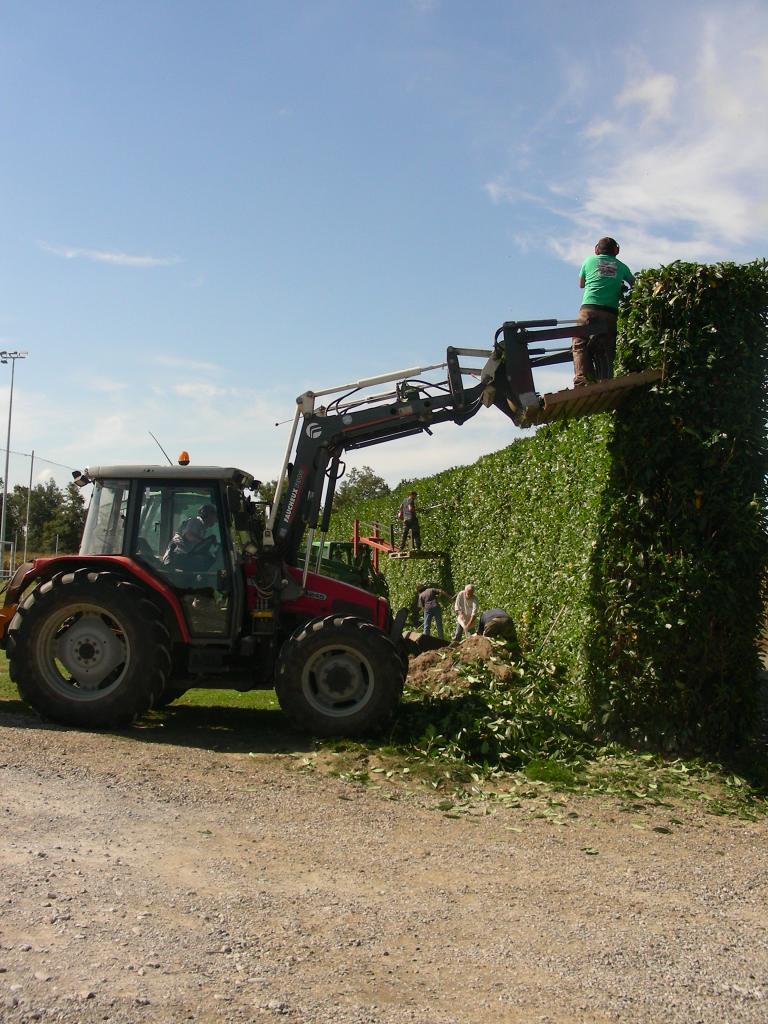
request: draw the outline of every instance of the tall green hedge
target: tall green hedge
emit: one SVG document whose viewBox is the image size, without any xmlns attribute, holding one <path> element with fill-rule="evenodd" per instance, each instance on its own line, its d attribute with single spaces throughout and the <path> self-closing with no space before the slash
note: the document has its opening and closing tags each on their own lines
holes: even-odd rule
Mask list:
<svg viewBox="0 0 768 1024">
<path fill-rule="evenodd" d="M 471 580 L 484 607 L 503 606 L 515 617 L 522 642 L 565 667 L 582 686 L 595 727 L 609 734 L 670 747 L 717 749 L 733 744 L 749 726 L 755 706 L 756 639 L 762 624 L 768 546 L 766 542 L 766 419 L 768 264 L 761 260 L 744 266 L 678 264 L 642 273 L 622 313 L 618 372 L 656 366 L 664 370 L 664 380 L 655 390 L 635 397 L 615 413 L 547 427 L 478 462 L 423 479 L 404 481 L 395 493 L 354 510 L 362 521 L 392 522 L 401 498 L 415 486 L 421 506 L 441 506 L 422 517 L 423 547 L 446 553 L 435 561 L 382 561 L 395 607 L 411 604 L 417 582 L 430 580 L 454 591 Z M 337 536 L 348 535 L 354 513 L 334 523 Z"/>
<path fill-rule="evenodd" d="M 663 385 L 615 414 L 614 432 L 607 448 L 609 471 L 602 498 L 590 586 L 590 624 L 585 640 L 589 655 L 586 682 L 593 707 L 609 727 L 677 747 L 725 748 L 738 741 L 753 720 L 758 662 L 756 639 L 762 627 L 768 550 L 766 542 L 766 381 L 768 377 L 768 264 L 762 261 L 743 266 L 678 264 L 642 274 L 624 314 L 620 370 L 655 365 L 665 370 Z"/>
<path fill-rule="evenodd" d="M 394 520 L 401 500 L 415 487 L 421 508 L 437 507 L 420 515 L 423 549 L 445 553 L 443 558 L 406 560 L 382 558 L 381 565 L 388 582 L 393 607 L 410 607 L 419 582 L 431 582 L 453 592 L 472 581 L 482 607 L 504 606 L 515 619 L 521 640 L 531 649 L 541 649 L 572 672 L 585 669 L 583 643 L 588 618 L 591 543 L 596 531 L 602 485 L 607 475 L 606 442 L 611 430 L 610 416 L 603 415 L 588 421 L 553 425 L 471 465 L 446 471 L 432 477 L 405 481 L 389 497 L 368 502 L 333 524 L 338 537 L 349 536 L 356 514 L 364 529 L 375 520 L 387 524 Z"/>
</svg>

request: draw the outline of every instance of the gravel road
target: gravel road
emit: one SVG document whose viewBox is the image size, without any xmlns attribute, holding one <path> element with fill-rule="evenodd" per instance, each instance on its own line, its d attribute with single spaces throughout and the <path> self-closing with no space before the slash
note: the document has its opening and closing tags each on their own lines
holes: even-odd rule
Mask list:
<svg viewBox="0 0 768 1024">
<path fill-rule="evenodd" d="M 645 808 L 629 814 L 615 799 L 571 796 L 557 817 L 536 817 L 537 799 L 515 807 L 476 807 L 473 814 L 447 817 L 428 788 L 387 783 L 365 787 L 305 764 L 306 744 L 267 714 L 234 730 L 194 726 L 181 714 L 165 727 L 104 734 L 65 731 L 0 705 L 0 908 L 0 1021 L 239 1022 L 280 1020 L 322 1024 L 488 1024 L 518 1022 L 761 1022 L 768 1020 L 768 823 L 707 816 L 694 805 Z"/>
</svg>

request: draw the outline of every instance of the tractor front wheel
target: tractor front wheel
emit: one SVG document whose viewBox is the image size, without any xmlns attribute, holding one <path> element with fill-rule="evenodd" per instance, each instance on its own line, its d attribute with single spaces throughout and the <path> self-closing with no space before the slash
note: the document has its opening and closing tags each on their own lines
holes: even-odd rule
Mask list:
<svg viewBox="0 0 768 1024">
<path fill-rule="evenodd" d="M 391 722 L 402 695 L 404 672 L 397 648 L 387 636 L 370 623 L 351 617 L 330 616 L 306 624 L 287 641 L 282 650 L 277 671 L 276 690 L 281 708 L 298 727 L 319 736 L 358 736 L 379 732 Z"/>
<path fill-rule="evenodd" d="M 19 607 L 8 629 L 7 648 L 11 678 L 18 686 L 21 697 L 45 717 L 66 724 L 84 727 L 114 727 L 124 725 L 149 709 L 164 690 L 171 663 L 169 634 L 161 620 L 160 612 L 142 588 L 111 573 L 85 569 L 57 576 L 34 590 Z"/>
</svg>

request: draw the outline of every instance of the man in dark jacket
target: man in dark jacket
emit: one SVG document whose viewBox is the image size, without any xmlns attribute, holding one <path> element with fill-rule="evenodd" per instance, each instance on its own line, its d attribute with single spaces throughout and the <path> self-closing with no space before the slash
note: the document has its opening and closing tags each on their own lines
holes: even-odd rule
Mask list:
<svg viewBox="0 0 768 1024">
<path fill-rule="evenodd" d="M 180 525 L 178 531 L 174 534 L 162 560 L 165 565 L 175 565 L 180 563 L 182 567 L 204 570 L 215 560 L 211 550 L 216 543 L 215 535 L 208 535 L 207 531 L 217 523 L 217 510 L 212 504 L 204 504 L 199 509 L 197 515 L 184 520 Z M 195 559 L 195 565 L 190 561 L 190 557 Z"/>
<path fill-rule="evenodd" d="M 417 491 L 412 491 L 403 501 L 400 506 L 398 517 L 403 523 L 403 531 L 401 540 L 400 551 L 405 550 L 406 545 L 409 534 L 411 535 L 413 549 L 418 551 L 421 547 L 420 527 L 416 509 L 416 505 Z"/>
<path fill-rule="evenodd" d="M 435 621 L 437 636 L 440 640 L 444 640 L 442 617 L 442 610 L 439 603 L 439 597 L 449 598 L 451 595 L 439 588 L 420 585 L 419 590 L 418 605 L 423 611 L 423 635 L 429 635 L 431 631 L 431 622 Z"/>
<path fill-rule="evenodd" d="M 511 617 L 502 609 L 496 607 L 483 611 L 480 617 L 478 627 L 478 634 L 483 635 L 497 635 L 504 632 L 505 628 L 512 622 Z"/>
<path fill-rule="evenodd" d="M 506 641 L 509 649 L 514 657 L 520 657 L 520 649 L 514 622 L 510 615 L 501 608 L 491 608 L 483 612 L 480 617 L 478 627 L 478 634 Z"/>
</svg>

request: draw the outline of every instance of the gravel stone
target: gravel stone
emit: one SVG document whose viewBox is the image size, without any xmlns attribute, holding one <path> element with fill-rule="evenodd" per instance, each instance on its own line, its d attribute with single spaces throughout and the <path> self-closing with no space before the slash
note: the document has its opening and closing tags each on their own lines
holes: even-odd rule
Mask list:
<svg viewBox="0 0 768 1024">
<path fill-rule="evenodd" d="M 768 822 L 709 816 L 693 802 L 627 807 L 616 798 L 568 795 L 551 808 L 536 785 L 520 800 L 441 811 L 441 796 L 412 780 L 370 775 L 368 786 L 330 774 L 336 755 L 315 753 L 305 739 L 243 711 L 244 727 L 222 728 L 213 712 L 185 708 L 186 718 L 109 734 L 61 729 L 0 708 L 0 791 L 3 795 L 0 867 L 3 889 L 0 1018 L 6 1024 L 39 1019 L 65 1024 L 167 1024 L 171 1021 L 253 1024 L 279 1017 L 301 1024 L 659 1024 L 765 1024 L 768 995 Z"/>
</svg>

